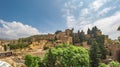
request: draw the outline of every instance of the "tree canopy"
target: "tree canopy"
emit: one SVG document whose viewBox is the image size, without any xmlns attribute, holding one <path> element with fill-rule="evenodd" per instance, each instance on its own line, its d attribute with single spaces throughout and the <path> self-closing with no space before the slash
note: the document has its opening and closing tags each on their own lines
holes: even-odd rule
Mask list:
<svg viewBox="0 0 120 67">
<path fill-rule="evenodd" d="M 25 63 L 27 67 L 39 67 L 38 63 L 40 62 L 40 58 L 36 56 L 28 55 L 26 55 L 25 58 Z"/>
<path fill-rule="evenodd" d="M 63 31 L 60 30 L 58 30 L 54 33 L 57 34 L 61 32 Z"/>
<path fill-rule="evenodd" d="M 118 30 L 120 30 L 120 26 L 119 25 Z"/>
<path fill-rule="evenodd" d="M 99 52 L 99 47 L 96 41 L 93 41 L 93 42 L 90 49 L 90 55 L 91 67 L 98 67 L 99 65 L 99 61 L 100 63 L 99 59 L 100 61 Z"/>
<path fill-rule="evenodd" d="M 77 47 L 70 45 L 65 45 L 67 44 L 63 45 L 60 45 L 55 48 L 49 49 L 45 56 L 44 61 L 45 62 L 47 67 L 89 67 L 89 55 L 87 50 L 82 47 Z"/>
</svg>

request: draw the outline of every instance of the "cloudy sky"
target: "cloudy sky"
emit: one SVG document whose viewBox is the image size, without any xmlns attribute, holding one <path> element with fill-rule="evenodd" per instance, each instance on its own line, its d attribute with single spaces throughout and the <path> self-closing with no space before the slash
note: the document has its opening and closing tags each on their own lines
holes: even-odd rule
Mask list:
<svg viewBox="0 0 120 67">
<path fill-rule="evenodd" d="M 118 36 L 120 36 L 120 32 L 117 31 L 117 28 L 120 24 L 120 0 L 0 0 L 0 39 L 4 38 L 5 39 L 16 39 L 21 37 L 25 37 L 38 34 L 49 33 L 53 33 L 57 30 L 63 30 L 67 28 L 74 28 L 76 32 L 78 30 L 82 30 L 86 31 L 88 29 L 86 28 L 91 28 L 94 26 L 96 26 L 103 31 L 103 34 L 109 35 L 109 37 L 113 39 L 117 39 Z"/>
</svg>

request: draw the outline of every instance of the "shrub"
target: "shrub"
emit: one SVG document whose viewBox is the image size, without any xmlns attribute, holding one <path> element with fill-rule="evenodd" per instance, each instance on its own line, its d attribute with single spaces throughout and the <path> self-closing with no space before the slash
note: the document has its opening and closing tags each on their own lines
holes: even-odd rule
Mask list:
<svg viewBox="0 0 120 67">
<path fill-rule="evenodd" d="M 60 45 L 55 48 L 49 49 L 44 58 L 44 61 L 46 65 L 46 67 L 89 67 L 89 55 L 87 50 L 82 47 L 77 47 L 70 45 L 66 45 L 65 47 L 65 43 L 64 45 Z"/>
<path fill-rule="evenodd" d="M 99 67 L 107 67 L 107 65 L 103 63 L 101 63 Z"/>
<path fill-rule="evenodd" d="M 26 55 L 25 58 L 25 65 L 28 67 L 39 67 L 38 63 L 40 62 L 40 58 L 36 56 L 28 55 Z"/>
<path fill-rule="evenodd" d="M 109 63 L 110 67 L 120 67 L 120 63 L 116 61 L 113 61 Z"/>
<path fill-rule="evenodd" d="M 10 50 L 19 49 L 25 48 L 29 46 L 29 44 L 23 43 L 19 43 L 17 44 L 11 44 L 10 46 Z"/>
</svg>

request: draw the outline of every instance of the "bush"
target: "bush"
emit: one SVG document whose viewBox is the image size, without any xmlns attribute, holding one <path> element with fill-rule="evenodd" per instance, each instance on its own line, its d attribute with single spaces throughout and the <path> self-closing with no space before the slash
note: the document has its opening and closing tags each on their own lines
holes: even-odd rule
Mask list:
<svg viewBox="0 0 120 67">
<path fill-rule="evenodd" d="M 21 43 L 17 44 L 11 44 L 10 46 L 10 50 L 16 49 L 20 49 L 25 48 L 29 46 L 29 44 L 24 43 Z"/>
<path fill-rule="evenodd" d="M 40 62 L 40 58 L 36 56 L 28 55 L 26 55 L 25 58 L 25 65 L 28 67 L 39 67 L 38 63 Z"/>
<path fill-rule="evenodd" d="M 44 62 L 46 66 L 47 67 L 89 67 L 89 55 L 87 50 L 82 47 L 76 47 L 71 45 L 67 45 L 63 44 L 65 45 L 60 45 L 55 48 L 49 49 L 44 58 Z"/>
<path fill-rule="evenodd" d="M 44 46 L 43 49 L 44 50 L 46 50 L 50 48 L 48 46 Z"/>
<path fill-rule="evenodd" d="M 120 67 L 120 63 L 116 61 L 113 61 L 109 63 L 110 67 Z"/>
<path fill-rule="evenodd" d="M 107 65 L 103 63 L 101 63 L 99 67 L 107 67 Z"/>
</svg>

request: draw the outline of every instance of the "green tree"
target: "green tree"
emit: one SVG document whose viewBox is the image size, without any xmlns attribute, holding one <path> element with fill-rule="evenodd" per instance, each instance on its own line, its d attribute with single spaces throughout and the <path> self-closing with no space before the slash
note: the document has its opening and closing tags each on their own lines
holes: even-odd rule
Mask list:
<svg viewBox="0 0 120 67">
<path fill-rule="evenodd" d="M 91 31 L 88 27 L 87 34 L 91 34 Z"/>
<path fill-rule="evenodd" d="M 98 45 L 96 41 L 91 41 L 93 42 L 90 49 L 90 55 L 91 67 L 98 67 L 99 65 L 99 57 L 100 59 L 99 54 L 99 49 Z"/>
<path fill-rule="evenodd" d="M 4 51 L 7 51 L 7 45 L 4 45 Z"/>
<path fill-rule="evenodd" d="M 120 43 L 120 35 L 118 38 L 118 39 Z"/>
<path fill-rule="evenodd" d="M 56 58 L 52 53 L 51 49 L 49 49 L 46 59 L 47 61 L 46 62 L 46 66 L 49 67 L 55 67 Z"/>
<path fill-rule="evenodd" d="M 99 67 L 107 67 L 107 65 L 103 63 L 101 63 Z"/>
<path fill-rule="evenodd" d="M 120 49 L 116 51 L 116 59 L 119 63 L 120 62 Z"/>
<path fill-rule="evenodd" d="M 60 30 L 58 30 L 54 33 L 57 34 L 61 32 L 63 31 Z"/>
<path fill-rule="evenodd" d="M 120 30 L 120 26 L 119 25 L 118 30 Z"/>
<path fill-rule="evenodd" d="M 95 25 L 92 29 L 92 34 L 97 34 L 95 33 L 99 30 L 98 29 Z"/>
<path fill-rule="evenodd" d="M 103 35 L 99 36 L 97 36 L 96 41 L 98 43 L 100 54 L 100 58 L 102 59 L 106 59 L 107 51 L 107 50 L 104 46 L 104 44 L 105 36 Z"/>
<path fill-rule="evenodd" d="M 118 31 L 120 31 L 120 25 L 118 28 Z M 120 43 L 120 35 L 118 38 L 118 39 Z"/>
<path fill-rule="evenodd" d="M 120 67 L 120 63 L 115 61 L 113 61 L 109 63 L 110 67 Z"/>
<path fill-rule="evenodd" d="M 93 38 L 90 38 L 87 42 L 88 45 L 92 45 Z"/>
<path fill-rule="evenodd" d="M 85 34 L 83 30 L 78 34 L 79 36 L 78 35 L 80 42 L 81 44 L 84 40 L 85 42 Z"/>
<path fill-rule="evenodd" d="M 16 49 L 20 49 L 25 48 L 29 46 L 29 44 L 25 43 L 19 43 L 17 44 L 12 44 L 8 46 L 10 46 L 10 50 Z"/>
<path fill-rule="evenodd" d="M 89 55 L 87 50 L 81 47 L 76 47 L 71 45 L 63 44 L 65 45 L 60 45 L 55 48 L 49 49 L 45 56 L 44 61 L 46 63 L 46 67 L 89 67 Z"/>
<path fill-rule="evenodd" d="M 38 62 L 39 64 L 40 58 L 39 57 L 30 55 L 26 55 L 25 58 L 25 65 L 28 67 L 39 67 L 38 64 L 39 66 Z"/>
</svg>

